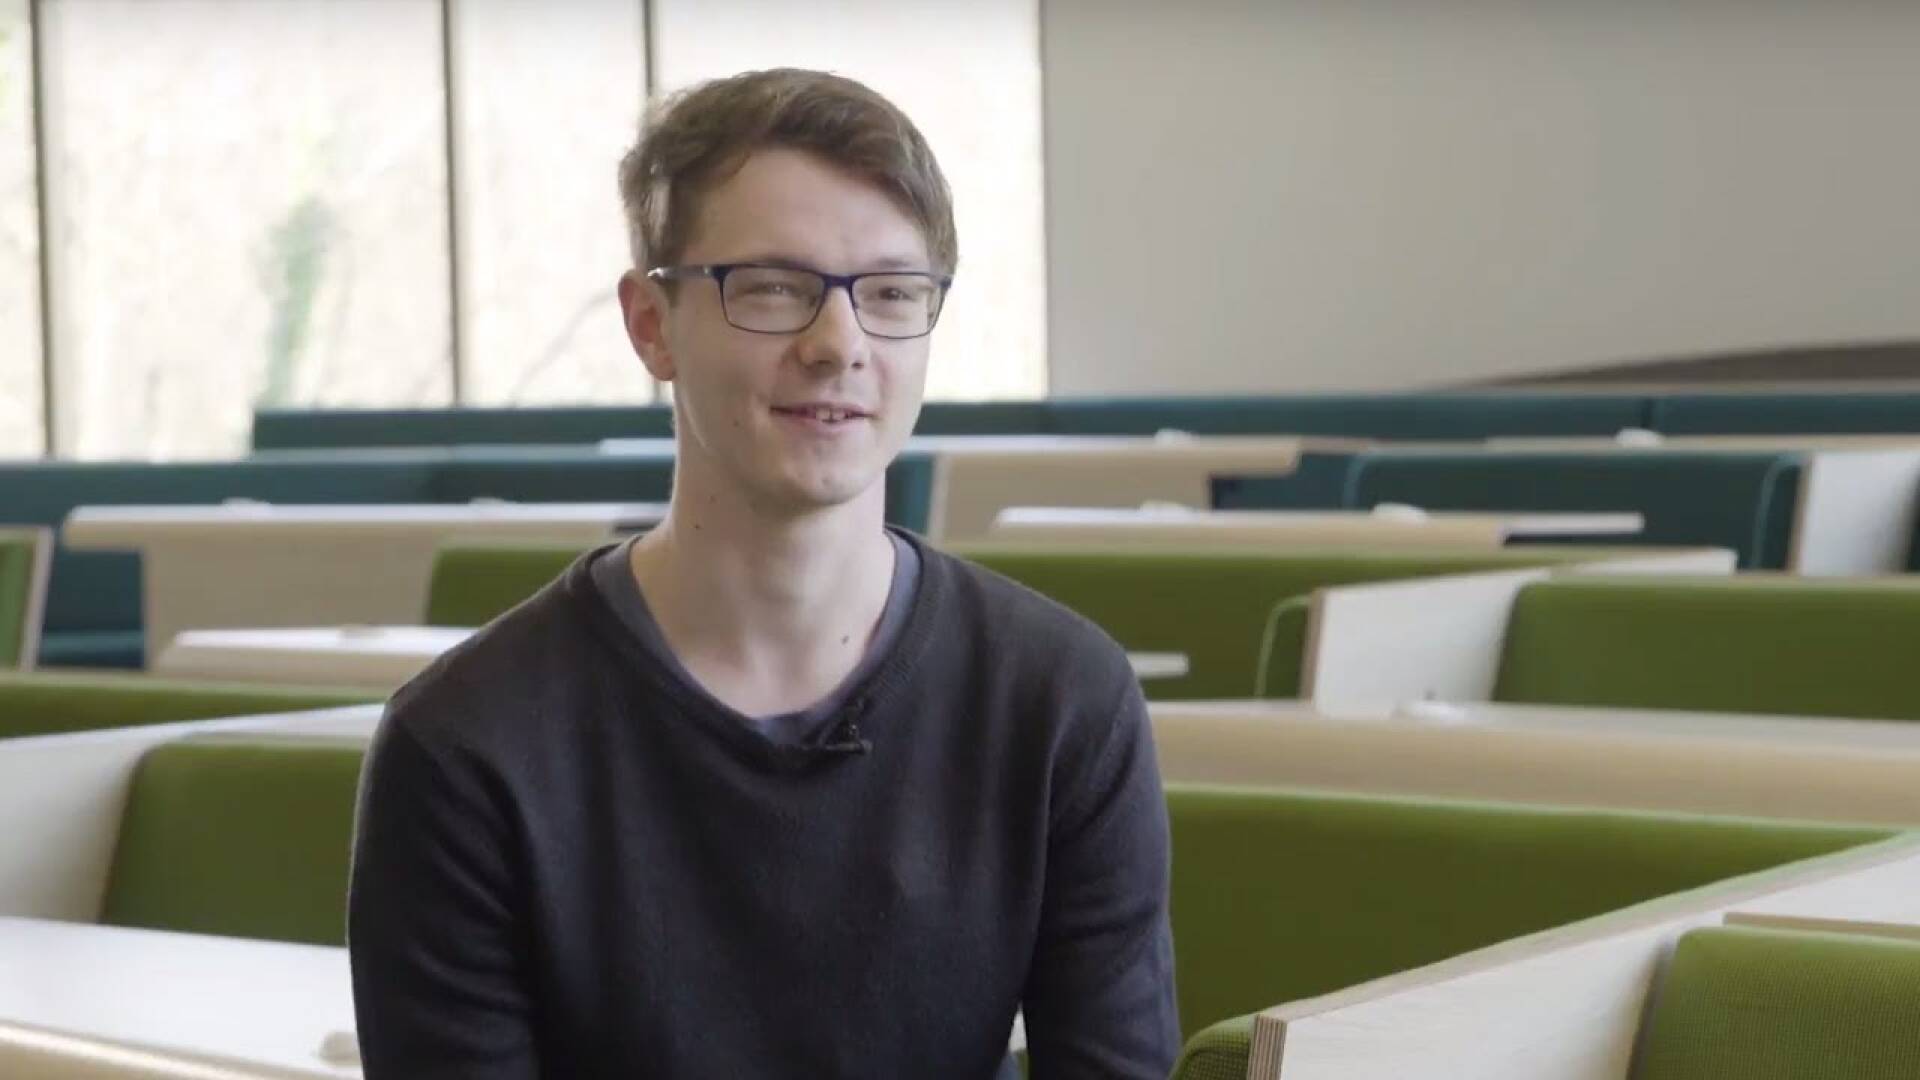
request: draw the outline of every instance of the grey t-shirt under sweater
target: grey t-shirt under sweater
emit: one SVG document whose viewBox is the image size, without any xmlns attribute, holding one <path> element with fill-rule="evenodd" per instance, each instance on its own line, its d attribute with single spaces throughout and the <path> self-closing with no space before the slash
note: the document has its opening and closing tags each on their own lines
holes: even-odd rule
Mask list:
<svg viewBox="0 0 1920 1080">
<path fill-rule="evenodd" d="M 1089 622 L 1013 583 L 912 538 L 920 573 L 903 625 L 842 708 L 846 721 L 799 743 L 776 743 L 687 686 L 638 642 L 592 579 L 590 554 L 556 581 L 443 656 L 393 696 L 367 756 L 355 836 L 347 931 L 365 1080 L 557 1080 L 561 1078 L 878 1077 L 981 1080 L 1001 1068 L 1015 1011 L 1024 1009 L 1034 1078 L 1165 1078 L 1179 1049 L 1168 919 L 1169 830 L 1144 701 L 1122 650 Z"/>
<path fill-rule="evenodd" d="M 919 574 L 919 558 L 915 547 L 890 529 L 888 535 L 895 552 L 894 569 L 886 603 L 861 661 L 840 685 L 818 702 L 806 709 L 761 717 L 740 716 L 740 721 L 775 743 L 798 745 L 814 737 L 839 718 L 855 688 L 866 678 L 895 642 L 911 608 Z M 609 605 L 657 664 L 676 675 L 689 692 L 704 697 L 717 708 L 725 708 L 688 672 L 666 640 L 631 570 L 630 550 L 637 537 L 599 554 L 592 563 L 592 579 Z"/>
</svg>

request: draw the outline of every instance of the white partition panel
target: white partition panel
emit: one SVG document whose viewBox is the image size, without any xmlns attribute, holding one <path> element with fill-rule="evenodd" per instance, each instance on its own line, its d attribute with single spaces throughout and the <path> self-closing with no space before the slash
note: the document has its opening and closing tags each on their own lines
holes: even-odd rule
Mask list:
<svg viewBox="0 0 1920 1080">
<path fill-rule="evenodd" d="M 1307 650 L 1302 673 L 1302 697 L 1330 710 L 1378 710 L 1411 701 L 1485 701 L 1493 696 L 1508 617 L 1515 595 L 1527 584 L 1549 578 L 1551 570 L 1539 569 L 1455 575 L 1316 590 L 1311 601 Z"/>
<path fill-rule="evenodd" d="M 1873 575 L 1905 572 L 1915 531 L 1916 502 L 1920 500 L 1920 445 L 1898 449 L 1858 450 L 1824 450 L 1810 454 L 1803 472 L 1787 570 L 1806 575 Z"/>
</svg>

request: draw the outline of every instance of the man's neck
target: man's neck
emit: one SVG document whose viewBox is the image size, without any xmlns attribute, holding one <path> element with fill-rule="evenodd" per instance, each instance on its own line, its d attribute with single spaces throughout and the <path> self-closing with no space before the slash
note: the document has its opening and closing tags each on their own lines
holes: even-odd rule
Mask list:
<svg viewBox="0 0 1920 1080">
<path fill-rule="evenodd" d="M 883 525 L 883 492 L 877 488 L 846 504 L 800 515 L 772 515 L 746 502 L 678 484 L 664 522 L 633 545 L 631 568 L 668 645 L 691 674 L 717 699 L 750 716 L 804 709 L 826 695 L 859 664 L 886 603 L 893 574 L 894 549 Z"/>
</svg>

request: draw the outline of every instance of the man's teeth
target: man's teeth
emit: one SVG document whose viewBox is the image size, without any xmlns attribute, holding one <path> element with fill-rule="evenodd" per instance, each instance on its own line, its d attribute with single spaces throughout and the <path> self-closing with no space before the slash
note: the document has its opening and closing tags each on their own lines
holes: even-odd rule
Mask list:
<svg viewBox="0 0 1920 1080">
<path fill-rule="evenodd" d="M 799 409 L 802 414 L 824 422 L 840 422 L 851 418 L 854 414 L 850 411 L 827 408 Z"/>
</svg>

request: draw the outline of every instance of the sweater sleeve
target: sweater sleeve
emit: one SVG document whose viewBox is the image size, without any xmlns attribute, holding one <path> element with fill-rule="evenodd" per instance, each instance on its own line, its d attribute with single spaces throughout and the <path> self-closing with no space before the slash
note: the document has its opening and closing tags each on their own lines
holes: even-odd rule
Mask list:
<svg viewBox="0 0 1920 1080">
<path fill-rule="evenodd" d="M 1067 777 L 1051 826 L 1039 938 L 1023 1001 L 1032 1075 L 1037 1080 L 1089 1077 L 1166 1078 L 1180 1049 L 1168 907 L 1170 848 L 1168 820 L 1145 705 L 1137 682 L 1127 673 L 1117 699 L 1103 715 L 1082 718 L 1094 732 L 1075 776 Z"/>
<path fill-rule="evenodd" d="M 540 1073 L 531 1026 L 529 996 L 521 978 L 505 832 L 497 806 L 490 804 L 477 767 L 458 767 L 459 754 L 437 754 L 389 713 L 371 748 L 363 776 L 350 881 L 348 938 L 360 1045 L 366 1080 L 428 1080 L 457 1077 L 481 1080 L 534 1080 Z"/>
</svg>

